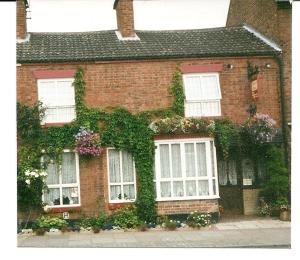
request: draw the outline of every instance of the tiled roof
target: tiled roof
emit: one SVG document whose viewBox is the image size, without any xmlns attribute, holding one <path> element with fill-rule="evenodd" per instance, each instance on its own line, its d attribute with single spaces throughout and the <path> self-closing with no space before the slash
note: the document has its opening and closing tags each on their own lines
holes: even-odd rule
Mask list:
<svg viewBox="0 0 300 260">
<path fill-rule="evenodd" d="M 273 55 L 279 52 L 243 27 L 223 27 L 221 28 L 190 30 L 158 31 L 135 31 L 140 40 L 119 40 L 115 31 L 82 32 L 78 33 L 31 33 L 29 41 L 17 44 L 17 63 L 41 63 L 54 62 L 77 61 L 100 61 L 154 59 L 171 58 L 213 57 L 231 56 L 268 55 Z"/>
</svg>

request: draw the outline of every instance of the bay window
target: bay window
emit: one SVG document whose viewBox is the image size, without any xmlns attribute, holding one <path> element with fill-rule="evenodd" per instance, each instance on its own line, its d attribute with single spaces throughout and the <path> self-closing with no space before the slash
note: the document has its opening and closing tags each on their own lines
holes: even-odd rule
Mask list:
<svg viewBox="0 0 300 260">
<path fill-rule="evenodd" d="M 155 157 L 155 179 L 157 195 L 157 200 L 161 201 L 168 200 L 184 200 L 195 199 L 218 198 L 218 192 L 217 169 L 215 148 L 213 139 L 209 138 L 202 138 L 200 139 L 195 139 L 159 140 L 155 141 L 156 148 Z"/>
<path fill-rule="evenodd" d="M 72 86 L 73 80 L 72 78 L 61 78 L 57 79 L 38 79 L 38 98 L 41 103 L 46 107 L 45 116 L 42 123 L 60 123 L 71 122 L 76 117 L 75 110 L 75 98 L 74 87 Z"/>
<path fill-rule="evenodd" d="M 184 74 L 183 78 L 185 97 L 185 117 L 217 116 L 221 116 L 221 106 L 220 102 L 221 98 L 221 94 L 219 81 L 219 77 L 218 73 L 193 73 L 189 74 Z"/>
<path fill-rule="evenodd" d="M 136 197 L 136 182 L 134 161 L 132 155 L 126 151 L 122 151 L 111 148 L 107 149 L 108 157 L 108 174 L 109 196 L 109 202 L 114 203 L 135 201 Z"/>
<path fill-rule="evenodd" d="M 47 166 L 46 170 L 47 174 L 46 183 L 48 188 L 44 191 L 43 196 L 43 202 L 50 207 L 75 206 L 80 206 L 80 196 L 79 173 L 79 162 L 77 154 L 66 149 L 62 155 L 62 161 L 61 165 L 55 163 L 45 156 L 42 159 L 43 162 L 47 162 Z"/>
</svg>

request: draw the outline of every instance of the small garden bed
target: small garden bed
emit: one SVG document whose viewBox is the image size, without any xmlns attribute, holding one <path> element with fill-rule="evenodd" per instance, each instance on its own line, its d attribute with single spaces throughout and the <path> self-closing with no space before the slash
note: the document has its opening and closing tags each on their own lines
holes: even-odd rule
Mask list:
<svg viewBox="0 0 300 260">
<path fill-rule="evenodd" d="M 192 229 L 198 230 L 203 228 L 207 229 L 211 228 L 211 224 L 214 223 L 211 213 L 196 212 L 192 212 L 184 219 L 174 219 L 174 216 L 158 216 L 156 223 L 146 223 L 139 220 L 135 207 L 129 207 L 116 210 L 110 217 L 102 213 L 97 216 L 78 220 L 66 220 L 58 218 L 52 218 L 43 216 L 36 220 L 36 222 L 31 222 L 29 228 L 24 228 L 18 227 L 18 234 L 52 235 L 63 234 L 70 232 L 90 233 L 109 232 L 134 232 L 157 231 L 194 230 Z"/>
</svg>

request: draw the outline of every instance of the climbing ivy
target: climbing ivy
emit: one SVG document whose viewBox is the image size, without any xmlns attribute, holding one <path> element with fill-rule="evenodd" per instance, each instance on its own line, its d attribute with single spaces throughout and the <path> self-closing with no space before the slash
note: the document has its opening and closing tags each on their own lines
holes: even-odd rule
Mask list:
<svg viewBox="0 0 300 260">
<path fill-rule="evenodd" d="M 38 184 L 35 189 L 30 189 L 21 181 L 27 169 L 38 169 L 46 166 L 41 166 L 40 161 L 41 155 L 46 154 L 60 164 L 63 148 L 75 149 L 75 136 L 81 127 L 86 127 L 101 137 L 101 145 L 131 152 L 134 158 L 137 177 L 137 198 L 135 203 L 137 207 L 137 212 L 140 219 L 149 222 L 155 221 L 156 215 L 154 180 L 154 135 L 158 134 L 150 126 L 154 118 L 162 118 L 163 128 L 167 132 L 176 133 L 182 129 L 185 134 L 190 131 L 194 133 L 204 133 L 215 137 L 217 152 L 223 159 L 227 160 L 238 150 L 239 142 L 238 128 L 228 120 L 224 119 L 218 120 L 206 120 L 184 119 L 184 94 L 181 74 L 178 68 L 174 73 L 170 90 L 174 98 L 172 107 L 134 114 L 123 108 L 112 108 L 100 109 L 87 107 L 84 100 L 85 90 L 84 72 L 80 67 L 75 73 L 73 85 L 75 90 L 76 114 L 76 120 L 64 126 L 56 127 L 41 128 L 41 122 L 44 112 L 40 103 L 30 106 L 18 104 L 17 125 L 19 141 L 18 154 L 18 174 L 20 181 L 18 185 L 18 195 L 20 206 L 23 209 L 32 202 L 29 198 L 33 196 L 39 196 L 42 192 L 43 185 Z M 41 206 L 41 197 L 34 202 L 35 207 Z M 168 130 L 168 122 L 169 121 L 174 132 Z"/>
</svg>

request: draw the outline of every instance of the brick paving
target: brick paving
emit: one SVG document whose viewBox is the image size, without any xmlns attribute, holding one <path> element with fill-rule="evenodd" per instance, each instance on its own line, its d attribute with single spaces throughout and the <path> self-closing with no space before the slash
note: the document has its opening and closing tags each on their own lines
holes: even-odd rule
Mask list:
<svg viewBox="0 0 300 260">
<path fill-rule="evenodd" d="M 183 248 L 187 247 L 192 248 L 200 248 L 247 247 L 252 247 L 267 248 L 271 247 L 290 248 L 291 243 L 290 228 L 290 222 L 285 222 L 277 220 L 252 220 L 218 223 L 213 225 L 209 228 L 205 228 L 198 230 L 192 230 L 188 228 L 181 228 L 174 231 L 151 230 L 144 232 L 115 230 L 117 231 L 104 231 L 97 234 L 90 232 L 72 232 L 63 234 L 57 233 L 46 234 L 45 236 L 36 236 L 32 234 L 19 234 L 17 239 L 19 247 L 59 247 L 68 248 L 77 247 L 81 248 L 90 247 L 104 247 L 108 248 L 115 247 L 125 248 L 130 247 L 150 248 L 154 247 L 158 248 L 169 248 L 178 247 Z"/>
</svg>

